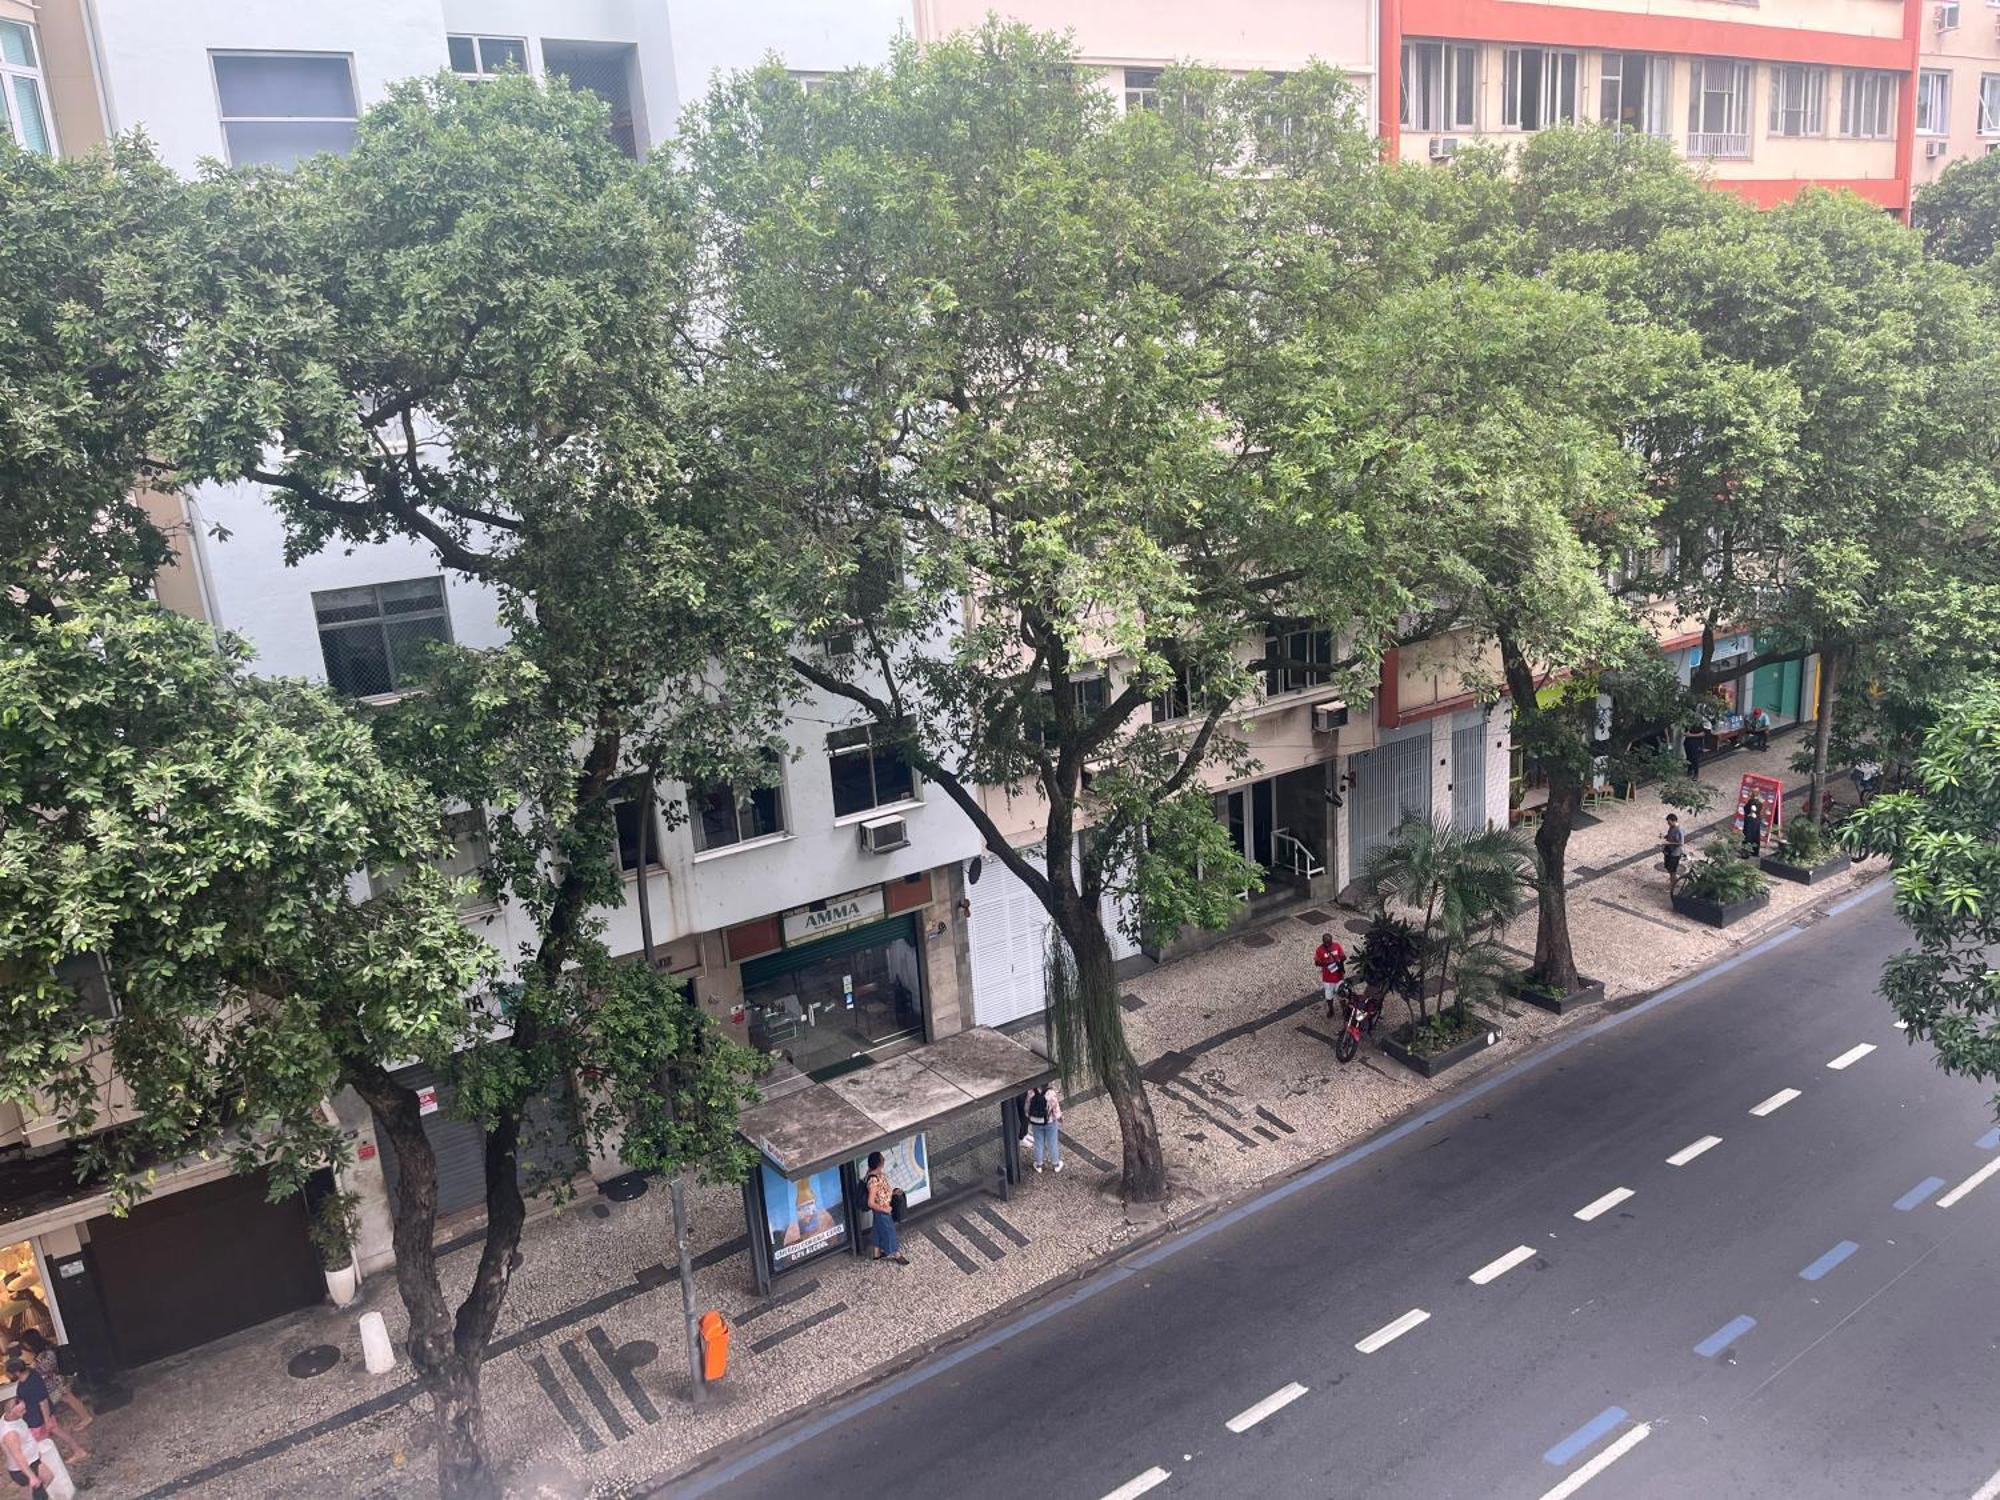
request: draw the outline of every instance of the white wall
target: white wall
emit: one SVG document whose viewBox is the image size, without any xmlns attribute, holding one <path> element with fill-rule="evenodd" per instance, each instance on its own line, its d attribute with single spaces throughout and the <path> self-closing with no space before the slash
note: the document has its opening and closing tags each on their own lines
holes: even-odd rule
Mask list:
<svg viewBox="0 0 2000 1500">
<path fill-rule="evenodd" d="M 674 117 L 707 92 L 714 74 L 757 67 L 773 52 L 792 70 L 827 72 L 884 61 L 897 31 L 911 31 L 914 19 L 912 0 L 715 0 L 662 0 L 669 27 L 677 90 Z"/>
</svg>

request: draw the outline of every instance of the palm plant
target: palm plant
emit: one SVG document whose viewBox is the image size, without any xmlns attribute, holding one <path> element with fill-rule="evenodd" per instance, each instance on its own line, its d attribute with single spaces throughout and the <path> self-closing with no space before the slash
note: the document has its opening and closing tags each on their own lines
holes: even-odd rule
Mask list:
<svg viewBox="0 0 2000 1500">
<path fill-rule="evenodd" d="M 1506 828 L 1467 833 L 1446 823 L 1409 818 L 1368 858 L 1361 884 L 1380 912 L 1392 903 L 1422 917 L 1412 1007 L 1419 1026 L 1427 1016 L 1428 998 L 1456 980 L 1460 1006 L 1470 985 L 1490 983 L 1499 968 L 1493 946 L 1500 928 L 1525 908 L 1533 885 L 1532 853 L 1526 841 Z"/>
</svg>

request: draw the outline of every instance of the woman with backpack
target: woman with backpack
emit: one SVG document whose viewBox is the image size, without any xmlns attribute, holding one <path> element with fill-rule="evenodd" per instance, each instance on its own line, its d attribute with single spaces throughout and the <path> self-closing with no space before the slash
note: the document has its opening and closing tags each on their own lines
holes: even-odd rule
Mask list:
<svg viewBox="0 0 2000 1500">
<path fill-rule="evenodd" d="M 896 1193 L 887 1173 L 884 1155 L 878 1150 L 871 1153 L 868 1159 L 868 1171 L 865 1181 L 867 1206 L 870 1211 L 874 1260 L 888 1259 L 899 1265 L 909 1265 L 907 1258 L 901 1255 L 894 1210 Z"/>
<path fill-rule="evenodd" d="M 1036 1087 L 1029 1095 L 1025 1113 L 1032 1137 L 1034 1170 L 1040 1174 L 1044 1169 L 1045 1160 L 1058 1175 L 1063 1168 L 1059 1127 L 1061 1108 L 1058 1090 L 1053 1084 Z"/>
</svg>

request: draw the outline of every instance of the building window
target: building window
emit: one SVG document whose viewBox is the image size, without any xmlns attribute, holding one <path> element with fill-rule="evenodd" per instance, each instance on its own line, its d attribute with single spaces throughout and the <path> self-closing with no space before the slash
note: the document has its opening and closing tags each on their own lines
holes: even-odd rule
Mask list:
<svg viewBox="0 0 2000 1500">
<path fill-rule="evenodd" d="M 1093 675 L 1072 677 L 1069 683 L 1071 698 L 1077 720 L 1086 727 L 1105 710 L 1108 700 L 1108 678 L 1100 671 Z M 1037 743 L 1048 744 L 1054 731 L 1053 689 L 1045 687 L 1038 694 L 1040 720 L 1029 726 L 1028 733 Z"/>
<path fill-rule="evenodd" d="M 863 725 L 829 734 L 827 744 L 830 776 L 836 817 L 842 817 L 912 800 L 916 793 L 915 776 L 891 732 L 878 726 Z"/>
<path fill-rule="evenodd" d="M 2000 135 L 2000 75 L 1984 74 L 1981 78 L 1979 99 L 1978 130 L 1981 135 Z"/>
<path fill-rule="evenodd" d="M 1576 123 L 1578 53 L 1539 48 L 1506 48 L 1503 58 L 1502 124 L 1530 132 L 1561 123 Z"/>
<path fill-rule="evenodd" d="M 1659 136 L 1667 135 L 1667 105 L 1670 92 L 1670 59 L 1640 53 L 1607 53 L 1601 58 L 1600 85 L 1600 121 L 1616 129 Z"/>
<path fill-rule="evenodd" d="M 1782 65 L 1772 67 L 1769 118 L 1769 130 L 1772 135 L 1789 137 L 1816 136 L 1824 133 L 1824 104 L 1826 85 L 1826 70 L 1820 67 L 1801 65 Z"/>
<path fill-rule="evenodd" d="M 1948 132 L 1951 75 L 1948 71 L 1927 69 L 1920 73 L 1915 129 L 1920 134 L 1942 135 Z"/>
<path fill-rule="evenodd" d="M 1159 83 L 1163 70 L 1156 68 L 1125 68 L 1123 72 L 1123 96 L 1125 112 L 1129 114 L 1138 111 L 1158 111 L 1160 107 Z"/>
<path fill-rule="evenodd" d="M 662 868 L 660 828 L 656 814 L 648 817 L 653 802 L 643 795 L 643 782 L 635 776 L 620 784 L 612 808 L 616 829 L 620 870 L 626 873 L 636 872 L 640 867 L 642 829 L 644 834 L 646 865 L 650 868 Z"/>
<path fill-rule="evenodd" d="M 342 54 L 275 53 L 257 54 L 211 52 L 226 148 L 233 165 L 266 164 L 288 169 L 303 159 L 324 152 L 343 154 L 353 148 L 357 122 L 356 97 L 349 56 Z"/>
<path fill-rule="evenodd" d="M 360 698 L 400 691 L 415 678 L 429 645 L 452 640 L 442 577 L 433 577 L 317 592 L 312 597 L 328 680 L 335 689 Z"/>
<path fill-rule="evenodd" d="M 1474 46 L 1432 41 L 1405 42 L 1402 47 L 1401 116 L 1404 127 L 1421 132 L 1474 128 L 1476 113 L 1477 50 Z"/>
<path fill-rule="evenodd" d="M 786 832 L 784 803 L 776 756 L 769 757 L 770 785 L 717 784 L 708 786 L 689 786 L 689 803 L 696 848 L 702 852 L 726 848 Z"/>
<path fill-rule="evenodd" d="M 1266 639 L 1266 691 L 1268 696 L 1276 696 L 1313 687 L 1324 681 L 1333 663 L 1333 639 L 1331 631 L 1286 627 L 1269 627 Z"/>
<path fill-rule="evenodd" d="M 1941 0 L 1936 9 L 1936 27 L 1940 32 L 1954 30 L 1961 25 L 1960 0 Z M 1989 0 L 1990 5 L 1995 0 Z"/>
<path fill-rule="evenodd" d="M 44 96 L 34 29 L 22 23 L 0 20 L 0 129 L 5 129 L 23 150 L 46 156 L 55 153 Z"/>
<path fill-rule="evenodd" d="M 476 79 L 489 78 L 508 70 L 523 72 L 529 71 L 526 39 L 453 34 L 446 37 L 451 70 L 461 78 Z"/>
<path fill-rule="evenodd" d="M 107 1021 L 115 1019 L 120 1012 L 120 1005 L 110 979 L 108 968 L 101 954 L 92 952 L 63 959 L 55 965 L 54 974 L 57 981 L 72 990 L 80 1002 L 84 1015 L 90 1018 Z"/>
<path fill-rule="evenodd" d="M 1752 67 L 1748 62 L 1719 59 L 1694 59 L 1691 70 L 1688 147 L 1690 156 L 1747 158 L 1750 154 L 1750 108 Z"/>
<path fill-rule="evenodd" d="M 636 47 L 631 44 L 544 41 L 542 45 L 544 69 L 549 75 L 562 77 L 573 91 L 591 94 L 604 102 L 611 112 L 608 131 L 613 142 L 628 158 L 638 156 L 638 134 L 632 78 L 636 65 Z"/>
<path fill-rule="evenodd" d="M 1166 690 L 1151 700 L 1151 718 L 1153 723 L 1165 723 L 1189 717 L 1202 702 L 1202 695 L 1190 669 L 1182 666 L 1176 672 L 1173 680 Z"/>
<path fill-rule="evenodd" d="M 1848 70 L 1846 74 L 1841 116 L 1841 134 L 1866 139 L 1885 139 L 1893 136 L 1898 77 L 1893 73 L 1863 70 Z"/>
<path fill-rule="evenodd" d="M 480 883 L 491 858 L 484 814 L 477 810 L 465 810 L 448 815 L 444 822 L 444 831 L 451 844 L 450 852 L 437 862 L 437 867 L 448 879 L 472 881 L 475 888 L 464 896 L 459 904 L 462 911 L 491 905 L 490 899 Z M 382 871 L 368 871 L 370 894 L 378 897 L 399 886 L 406 877 L 406 871 L 400 867 Z"/>
</svg>

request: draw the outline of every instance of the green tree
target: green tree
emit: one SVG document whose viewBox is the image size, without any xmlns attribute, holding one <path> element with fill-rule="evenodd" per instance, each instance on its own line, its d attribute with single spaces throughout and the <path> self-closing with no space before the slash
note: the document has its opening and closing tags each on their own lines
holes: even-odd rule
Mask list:
<svg viewBox="0 0 2000 1500">
<path fill-rule="evenodd" d="M 1951 164 L 1934 181 L 1918 188 L 1913 197 L 1911 223 L 1921 234 L 1928 253 L 1967 270 L 1989 266 L 2000 244 L 2000 156 L 1986 152 Z"/>
<path fill-rule="evenodd" d="M 491 1025 L 480 996 L 493 971 L 491 948 L 460 923 L 455 892 L 429 863 L 444 851 L 441 808 L 420 782 L 386 765 L 363 722 L 317 687 L 248 675 L 244 649 L 115 586 L 44 612 L 0 611 L 0 1000 L 9 1019 L 0 1055 L 0 1099 L 56 1113 L 77 1143 L 86 1178 L 104 1181 L 122 1204 L 142 1196 L 149 1170 L 198 1151 L 227 1153 L 237 1171 L 268 1170 L 273 1197 L 299 1190 L 314 1170 L 339 1164 L 348 1146 L 319 1110 L 332 1093 L 379 1075 L 384 1057 L 444 1060 Z M 349 885 L 362 868 L 410 870 L 392 891 L 357 903 Z M 101 959 L 117 1006 L 107 1009 L 69 981 Z M 129 1091 L 134 1117 L 109 1130 L 106 1064 Z"/>
<path fill-rule="evenodd" d="M 1948 706 L 1925 739 L 1912 789 L 1880 796 L 1841 823 L 1841 836 L 1853 851 L 1892 857 L 1897 910 L 1916 941 L 1916 948 L 1892 957 L 1885 967 L 1880 987 L 1913 1039 L 1929 1039 L 1947 1073 L 2000 1081 L 2000 970 L 1993 957 L 2000 948 L 2000 685 L 1988 680 Z"/>
<path fill-rule="evenodd" d="M 0 136 L 0 266 L 4 269 L 6 313 L 0 336 L 0 572 L 41 608 L 58 582 L 81 587 L 108 577 L 145 578 L 169 556 L 170 540 L 142 508 L 134 486 L 166 484 L 149 442 L 163 408 L 162 372 L 169 366 L 186 304 L 189 228 L 182 186 L 140 140 L 120 140 L 89 157 L 57 159 L 27 152 Z"/>
<path fill-rule="evenodd" d="M 728 1128 L 755 1058 L 715 1034 L 679 989 L 607 966 L 603 913 L 627 899 L 616 852 L 615 809 L 667 775 L 694 784 L 768 777 L 782 662 L 768 616 L 747 592 L 762 540 L 732 530 L 732 511 L 710 479 L 689 370 L 692 263 L 685 194 L 668 161 L 630 162 L 608 140 L 604 107 L 591 97 L 513 77 L 470 86 L 448 79 L 402 83 L 362 119 L 352 154 L 311 160 L 292 173 L 218 172 L 195 189 L 202 242 L 197 308 L 172 371 L 165 440 L 182 476 L 261 485 L 283 518 L 292 555 L 400 534 L 430 546 L 442 567 L 491 587 L 510 640 L 501 650 L 439 649 L 423 688 L 375 717 L 380 743 L 441 798 L 479 813 L 493 857 L 485 882 L 533 924 L 534 940 L 508 959 L 507 1035 L 454 1056 L 458 1111 L 485 1131 L 487 1227 L 471 1286 L 454 1313 L 444 1300 L 433 1252 L 434 1173 L 413 1091 L 380 1072 L 355 1084 L 397 1154 L 397 1278 L 411 1318 L 410 1353 L 437 1410 L 441 1488 L 447 1496 L 490 1494 L 478 1375 L 519 1255 L 524 1206 L 518 1164 L 527 1105 L 547 1090 L 572 1099 L 563 1127 L 584 1142 L 624 1117 L 642 1159 L 672 1171 L 735 1165 Z"/>
<path fill-rule="evenodd" d="M 960 808 L 1048 912 L 1075 965 L 1056 1002 L 1060 1060 L 1101 1080 L 1120 1121 L 1126 1196 L 1156 1199 L 1168 1188 L 1157 1128 L 1124 1033 L 1100 907 L 1104 897 L 1135 893 L 1154 932 L 1226 920 L 1256 876 L 1214 824 L 1203 773 L 1248 766 L 1230 716 L 1266 670 L 1360 694 L 1413 599 L 1396 565 L 1405 537 L 1324 451 L 1306 391 L 1321 339 L 1398 275 L 1410 251 L 1351 91 L 1323 69 L 1277 81 L 1175 69 L 1162 79 L 1162 109 L 1121 115 L 1066 43 L 995 24 L 929 47 L 901 44 L 885 69 L 854 71 L 808 93 L 774 67 L 721 85 L 688 125 L 687 146 L 706 213 L 706 263 L 730 270 L 718 297 L 714 384 L 730 403 L 740 494 L 765 503 L 791 554 L 798 676 L 846 706 Z M 1011 847 L 982 788 L 1026 799 L 1040 814 L 1047 857 Z M 1338 649 L 1260 651 L 1267 624 L 1338 632 Z"/>
<path fill-rule="evenodd" d="M 1408 819 L 1370 857 L 1362 877 L 1363 887 L 1380 912 L 1392 901 L 1406 911 L 1421 914 L 1414 977 L 1407 994 L 1419 1027 L 1427 1016 L 1429 1000 L 1455 987 L 1455 1007 L 1462 1007 L 1485 974 L 1495 938 L 1502 927 L 1523 910 L 1534 887 L 1532 851 L 1526 842 L 1509 829 L 1463 830 L 1443 822 Z"/>
</svg>

